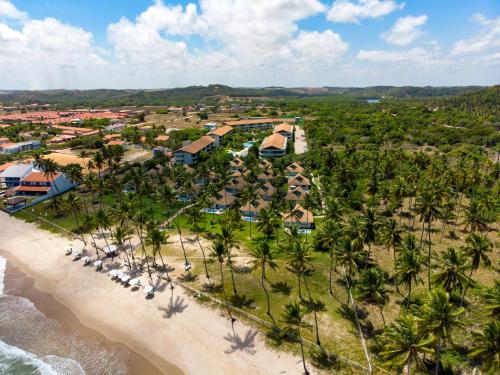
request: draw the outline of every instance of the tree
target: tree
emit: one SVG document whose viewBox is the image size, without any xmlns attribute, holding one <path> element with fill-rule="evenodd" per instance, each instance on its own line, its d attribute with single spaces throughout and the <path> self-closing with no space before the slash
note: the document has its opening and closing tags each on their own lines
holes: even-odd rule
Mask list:
<svg viewBox="0 0 500 375">
<path fill-rule="evenodd" d="M 247 203 L 248 207 L 248 210 L 250 210 L 250 204 L 251 204 L 253 200 L 255 200 L 257 196 L 256 189 L 255 185 L 250 183 L 243 189 L 242 193 L 242 197 L 243 201 Z M 249 230 L 250 238 L 252 238 L 252 221 L 250 221 L 249 224 Z"/>
<path fill-rule="evenodd" d="M 220 266 L 221 284 L 222 289 L 227 310 L 232 323 L 234 323 L 236 320 L 231 313 L 224 282 L 223 264 L 226 256 L 226 252 L 225 245 L 219 237 L 213 244 L 212 249 L 210 255 L 218 261 Z"/>
<path fill-rule="evenodd" d="M 237 292 L 236 286 L 233 269 L 234 267 L 234 262 L 232 258 L 232 250 L 235 248 L 239 248 L 238 243 L 234 235 L 234 229 L 226 224 L 222 225 L 221 229 L 221 233 L 216 233 L 216 238 L 224 244 L 224 248 L 226 252 L 227 262 L 230 272 L 233 287 L 233 291 L 236 296 Z"/>
<path fill-rule="evenodd" d="M 200 212 L 199 207 L 195 206 L 191 206 L 186 212 L 188 221 L 192 226 L 195 233 L 196 239 L 202 253 L 205 272 L 206 277 L 209 283 L 211 283 L 210 276 L 208 271 L 207 260 L 205 256 L 205 252 L 200 240 L 199 235 L 200 228 L 199 224 L 200 216 Z"/>
<path fill-rule="evenodd" d="M 263 239 L 258 241 L 255 248 L 251 249 L 251 255 L 253 258 L 250 263 L 251 263 L 254 269 L 261 268 L 261 285 L 266 295 L 267 303 L 267 310 L 266 314 L 270 317 L 272 321 L 274 326 L 276 326 L 276 323 L 271 313 L 270 308 L 270 297 L 265 285 L 266 277 L 266 266 L 269 266 L 272 270 L 276 269 L 279 265 L 274 260 L 276 256 L 276 251 L 270 248 L 268 240 Z"/>
<path fill-rule="evenodd" d="M 288 304 L 285 307 L 281 317 L 282 322 L 286 324 L 289 331 L 291 331 L 296 334 L 300 345 L 303 365 L 305 375 L 309 375 L 309 372 L 307 368 L 305 358 L 302 338 L 300 329 L 302 328 L 306 329 L 310 327 L 303 319 L 304 315 L 301 308 L 300 304 L 296 303 Z"/>
<path fill-rule="evenodd" d="M 357 294 L 360 298 L 365 300 L 378 306 L 384 326 L 386 324 L 383 312 L 383 308 L 389 299 L 389 290 L 385 286 L 385 277 L 382 270 L 377 267 L 372 267 L 362 272 L 358 283 L 356 287 Z"/>
<path fill-rule="evenodd" d="M 460 315 L 465 311 L 462 307 L 457 308 L 449 301 L 449 294 L 442 288 L 436 288 L 427 294 L 422 311 L 422 316 L 421 320 L 423 329 L 427 332 L 433 335 L 436 339 L 436 361 L 435 374 L 439 375 L 439 367 L 442 345 L 448 342 L 452 343 L 452 331 L 465 325 L 460 319 Z"/>
<path fill-rule="evenodd" d="M 35 168 L 40 170 L 44 175 L 51 182 L 51 186 L 55 189 L 56 193 L 52 197 L 54 203 L 54 207 L 56 207 L 56 213 L 58 210 L 58 197 L 61 193 L 58 186 L 55 182 L 55 178 L 60 169 L 60 167 L 56 162 L 51 159 L 46 159 L 42 158 L 38 153 L 35 157 L 34 166 Z"/>
<path fill-rule="evenodd" d="M 259 230 L 264 236 L 266 240 L 270 239 L 274 232 L 275 226 L 275 222 L 272 215 L 270 210 L 264 208 L 259 212 L 258 219 L 257 227 Z"/>
<path fill-rule="evenodd" d="M 96 212 L 95 216 L 95 220 L 97 225 L 97 227 L 100 231 L 101 235 L 103 238 L 108 248 L 109 244 L 107 240 L 107 238 L 104 231 L 110 229 L 112 225 L 112 222 L 110 216 L 108 212 L 102 209 L 100 209 Z"/>
<path fill-rule="evenodd" d="M 469 204 L 464 210 L 464 222 L 465 226 L 464 228 L 466 231 L 469 227 L 472 232 L 476 232 L 478 230 L 482 232 L 488 228 L 486 218 L 485 220 L 484 208 L 477 199 L 472 199 Z"/>
<path fill-rule="evenodd" d="M 162 264 L 162 269 L 166 272 L 167 279 L 170 284 L 171 289 L 173 289 L 173 285 L 166 266 L 163 259 L 161 252 L 161 247 L 167 243 L 168 237 L 165 231 L 160 231 L 158 223 L 153 221 L 148 223 L 146 227 L 146 244 L 152 246 L 153 256 L 154 263 L 158 253 Z"/>
<path fill-rule="evenodd" d="M 411 375 L 412 366 L 415 364 L 416 368 L 420 369 L 424 368 L 423 359 L 423 354 L 433 354 L 431 346 L 434 340 L 433 336 L 425 333 L 418 327 L 417 320 L 411 315 L 399 318 L 387 328 L 384 334 L 384 339 L 385 343 L 383 349 L 380 353 L 382 360 L 392 368 L 397 368 L 400 373 L 405 366 L 409 375 Z"/>
<path fill-rule="evenodd" d="M 449 247 L 446 251 L 441 254 L 439 271 L 434 275 L 433 279 L 435 283 L 442 285 L 447 292 L 450 293 L 456 290 L 463 291 L 467 285 L 471 285 L 472 281 L 466 272 L 469 267 L 469 262 L 463 251 L 457 248 Z"/>
<path fill-rule="evenodd" d="M 398 252 L 396 260 L 396 281 L 397 285 L 404 284 L 408 290 L 407 299 L 406 310 L 408 314 L 411 301 L 411 293 L 413 284 L 423 283 L 420 273 L 423 267 L 425 260 L 421 253 L 421 248 L 416 244 L 416 239 L 413 235 L 409 235 L 404 240 Z"/>
<path fill-rule="evenodd" d="M 362 228 L 364 241 L 368 246 L 368 252 L 371 253 L 371 244 L 375 242 L 377 234 L 378 229 L 380 225 L 380 221 L 378 215 L 373 207 L 368 207 L 364 212 L 362 220 Z"/>
<path fill-rule="evenodd" d="M 482 361 L 482 369 L 488 374 L 498 374 L 500 371 L 500 321 L 492 321 L 487 323 L 483 331 L 473 333 L 474 342 L 473 347 L 469 355 L 472 359 L 478 359 Z"/>
<path fill-rule="evenodd" d="M 397 221 L 393 219 L 388 219 L 385 223 L 382 228 L 381 234 L 381 238 L 387 247 L 388 252 L 392 248 L 393 250 L 393 255 L 394 261 L 396 258 L 396 247 L 401 243 L 403 230 L 398 226 Z"/>
<path fill-rule="evenodd" d="M 73 215 L 75 222 L 77 226 L 77 230 L 79 233 L 81 238 L 85 245 L 87 244 L 82 232 L 83 232 L 80 224 L 79 217 L 81 211 L 83 207 L 82 200 L 79 196 L 77 196 L 72 192 L 70 192 L 63 197 L 63 204 Z"/>
<path fill-rule="evenodd" d="M 112 236 L 115 240 L 115 242 L 119 249 L 123 251 L 124 252 L 126 256 L 127 264 L 130 270 L 132 267 L 128 254 L 124 246 L 125 242 L 126 241 L 130 238 L 128 235 L 128 231 L 126 227 L 122 225 L 120 225 L 116 227 L 114 231 L 112 231 Z"/>
</svg>

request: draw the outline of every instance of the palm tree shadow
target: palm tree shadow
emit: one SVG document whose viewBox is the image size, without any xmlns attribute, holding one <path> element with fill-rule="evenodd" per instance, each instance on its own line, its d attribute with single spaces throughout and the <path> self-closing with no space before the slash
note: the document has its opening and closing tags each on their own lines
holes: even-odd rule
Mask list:
<svg viewBox="0 0 500 375">
<path fill-rule="evenodd" d="M 182 313 L 188 306 L 187 304 L 184 304 L 184 299 L 179 296 L 178 296 L 174 299 L 173 293 L 173 289 L 170 297 L 169 304 L 165 307 L 158 307 L 159 311 L 163 311 L 163 317 L 167 319 L 169 319 L 174 315 Z"/>
<path fill-rule="evenodd" d="M 231 354 L 237 351 L 245 352 L 252 355 L 256 354 L 255 345 L 255 338 L 258 331 L 249 329 L 245 334 L 244 337 L 240 337 L 233 329 L 233 333 L 229 333 L 223 338 L 230 343 L 230 348 L 224 351 L 227 354 Z"/>
<path fill-rule="evenodd" d="M 284 295 L 290 295 L 293 288 L 292 286 L 285 282 L 277 282 L 271 284 L 271 291 L 274 293 L 280 293 Z"/>
</svg>

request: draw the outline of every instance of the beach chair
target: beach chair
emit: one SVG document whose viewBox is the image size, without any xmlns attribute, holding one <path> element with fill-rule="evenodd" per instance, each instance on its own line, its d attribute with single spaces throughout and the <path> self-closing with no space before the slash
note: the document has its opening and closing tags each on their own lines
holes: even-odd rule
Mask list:
<svg viewBox="0 0 500 375">
<path fill-rule="evenodd" d="M 153 296 L 155 292 L 155 288 L 152 286 L 147 286 L 144 288 L 144 292 L 149 298 L 149 296 Z"/>
<path fill-rule="evenodd" d="M 73 251 L 73 246 L 71 245 L 69 245 L 64 247 L 64 251 L 66 255 L 67 256 L 71 255 Z"/>
<path fill-rule="evenodd" d="M 130 286 L 137 287 L 141 286 L 141 280 L 139 278 L 136 278 L 129 280 L 128 283 Z"/>
</svg>

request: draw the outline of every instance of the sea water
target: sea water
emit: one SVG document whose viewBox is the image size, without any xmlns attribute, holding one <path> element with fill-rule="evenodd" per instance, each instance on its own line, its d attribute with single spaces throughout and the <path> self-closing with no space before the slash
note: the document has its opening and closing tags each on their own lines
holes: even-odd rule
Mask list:
<svg viewBox="0 0 500 375">
<path fill-rule="evenodd" d="M 106 346 L 96 339 L 81 336 L 65 331 L 57 321 L 48 317 L 38 310 L 29 299 L 12 295 L 5 289 L 5 280 L 6 258 L 0 258 L 0 375 L 84 375 L 103 374 L 124 375 L 128 373 L 128 351 L 120 347 L 112 348 Z"/>
</svg>

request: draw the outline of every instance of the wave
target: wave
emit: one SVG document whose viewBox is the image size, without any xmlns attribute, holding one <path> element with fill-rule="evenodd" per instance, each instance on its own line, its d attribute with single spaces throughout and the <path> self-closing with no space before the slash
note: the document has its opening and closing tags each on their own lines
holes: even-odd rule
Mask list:
<svg viewBox="0 0 500 375">
<path fill-rule="evenodd" d="M 23 350 L 17 347 L 11 346 L 0 340 L 0 373 L 4 374 L 21 375 L 85 375 L 85 373 L 79 364 L 75 361 L 71 359 L 54 356 L 48 356 L 40 358 L 34 354 Z"/>
<path fill-rule="evenodd" d="M 2 295 L 4 290 L 4 283 L 6 264 L 6 259 L 2 257 L 0 257 L 0 295 Z"/>
</svg>

